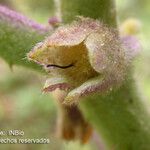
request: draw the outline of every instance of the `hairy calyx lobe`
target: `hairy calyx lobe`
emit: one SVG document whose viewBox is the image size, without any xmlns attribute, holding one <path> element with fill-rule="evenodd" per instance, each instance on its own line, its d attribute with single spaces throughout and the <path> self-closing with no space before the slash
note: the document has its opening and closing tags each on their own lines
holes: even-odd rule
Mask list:
<svg viewBox="0 0 150 150">
<path fill-rule="evenodd" d="M 77 102 L 77 98 L 80 98 L 80 96 L 96 92 L 100 92 L 103 93 L 111 88 L 119 86 L 122 82 L 124 78 L 126 70 L 128 66 L 129 60 L 128 62 L 126 58 L 126 54 L 127 49 L 125 49 L 119 36 L 117 32 L 113 29 L 109 28 L 99 21 L 88 18 L 79 17 L 77 21 L 75 21 L 69 25 L 67 25 L 60 27 L 50 36 L 43 41 L 43 45 L 39 48 L 36 48 L 28 54 L 29 57 L 36 62 L 46 65 L 51 64 L 56 64 L 54 65 L 60 64 L 61 66 L 65 66 L 65 64 L 71 64 L 72 62 L 76 62 L 73 67 L 70 67 L 63 70 L 57 67 L 49 72 L 51 74 L 51 78 L 54 76 L 60 76 L 65 78 L 72 87 L 74 87 L 73 91 L 70 92 L 66 98 L 66 103 L 72 103 Z M 91 81 L 96 78 L 97 85 L 94 85 Z M 79 90 L 80 88 L 82 92 L 86 91 L 86 94 L 80 94 Z M 99 78 L 99 82 L 97 81 L 97 77 Z M 90 88 L 90 81 L 92 83 Z M 104 89 L 101 87 L 105 87 Z M 86 90 L 90 89 L 92 90 Z"/>
</svg>

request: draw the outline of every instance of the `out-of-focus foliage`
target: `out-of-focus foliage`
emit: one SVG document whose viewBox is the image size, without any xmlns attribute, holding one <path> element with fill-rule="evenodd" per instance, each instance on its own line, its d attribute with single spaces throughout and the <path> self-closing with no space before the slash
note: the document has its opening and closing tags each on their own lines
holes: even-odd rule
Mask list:
<svg viewBox="0 0 150 150">
<path fill-rule="evenodd" d="M 46 23 L 48 22 L 48 18 L 53 17 L 51 16 L 55 16 L 55 7 L 54 0 L 12 0 L 12 2 L 16 9 L 22 12 L 28 16 L 30 16 L 30 17 L 35 19 L 40 22 L 44 22 Z"/>
<path fill-rule="evenodd" d="M 150 24 L 149 18 L 150 14 L 150 1 L 148 0 L 132 0 L 134 1 L 128 0 L 124 1 L 120 0 L 117 0 L 117 5 L 119 20 L 119 25 L 120 25 L 126 20 L 130 18 L 133 18 L 139 21 L 141 25 L 141 27 L 140 31 L 136 35 L 139 39 L 141 43 L 142 49 L 141 53 L 139 57 L 135 62 L 135 76 L 137 80 L 137 83 L 139 87 L 139 91 L 141 91 L 141 93 L 140 94 L 148 100 L 150 101 L 150 71 L 149 67 L 150 61 L 150 41 L 149 43 L 150 36 L 150 32 L 149 28 Z"/>
</svg>

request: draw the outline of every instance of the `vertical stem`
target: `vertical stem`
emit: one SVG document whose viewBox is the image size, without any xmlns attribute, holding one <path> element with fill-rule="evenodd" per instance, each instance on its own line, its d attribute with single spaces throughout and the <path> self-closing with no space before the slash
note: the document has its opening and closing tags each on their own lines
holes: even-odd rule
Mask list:
<svg viewBox="0 0 150 150">
<path fill-rule="evenodd" d="M 62 1 L 61 4 L 62 18 L 64 22 L 69 22 L 75 19 L 75 16 L 79 16 L 90 17 L 95 19 L 99 19 L 103 22 L 111 26 L 115 27 L 116 25 L 116 12 L 114 0 L 60 0 Z"/>
<path fill-rule="evenodd" d="M 61 6 L 61 1 L 59 0 L 54 0 L 55 4 L 55 6 L 56 12 L 55 10 L 56 14 L 55 13 L 56 17 L 57 17 L 61 20 L 62 19 L 61 14 L 61 8 L 60 4 Z"/>
<path fill-rule="evenodd" d="M 135 91 L 136 89 L 134 83 L 134 81 L 130 79 L 127 79 L 122 87 L 120 87 L 117 91 L 113 91 L 108 94 L 98 94 L 92 95 L 88 97 L 84 100 L 81 100 L 80 104 L 80 108 L 87 119 L 97 130 L 104 140 L 109 148 L 107 149 L 112 150 L 148 150 L 150 147 L 150 117 L 146 106 L 144 101 L 140 99 L 137 92 Z"/>
</svg>

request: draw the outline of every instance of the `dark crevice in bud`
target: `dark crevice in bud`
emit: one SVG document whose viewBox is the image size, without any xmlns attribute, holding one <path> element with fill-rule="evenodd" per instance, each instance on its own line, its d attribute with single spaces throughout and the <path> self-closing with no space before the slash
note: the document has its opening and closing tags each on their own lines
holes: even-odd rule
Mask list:
<svg viewBox="0 0 150 150">
<path fill-rule="evenodd" d="M 51 67 L 55 67 L 63 69 L 69 68 L 74 66 L 74 64 L 66 65 L 68 66 L 62 66 L 53 64 L 49 64 L 45 67 L 49 68 Z"/>
</svg>

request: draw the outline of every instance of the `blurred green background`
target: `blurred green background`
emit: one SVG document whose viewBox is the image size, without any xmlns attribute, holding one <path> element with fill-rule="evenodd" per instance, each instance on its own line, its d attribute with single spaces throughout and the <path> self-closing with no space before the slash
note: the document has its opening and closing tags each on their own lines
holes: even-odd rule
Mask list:
<svg viewBox="0 0 150 150">
<path fill-rule="evenodd" d="M 41 90 L 43 85 L 46 78 L 39 74 L 31 70 L 17 66 L 10 68 L 4 60 L 0 59 L 0 130 L 11 130 L 16 129 L 25 131 L 25 135 L 23 138 L 50 138 L 50 144 L 38 144 L 40 145 L 32 144 L 0 144 L 0 149 L 11 150 L 52 150 L 96 150 L 100 149 L 99 141 L 95 138 L 91 138 L 91 141 L 86 145 L 82 145 L 78 142 L 72 142 L 68 143 L 55 138 L 54 134 L 55 130 L 56 115 L 57 111 L 54 103 L 52 97 L 48 94 L 42 94 Z M 141 53 L 134 63 L 135 77 L 137 86 L 139 90 L 139 94 L 145 99 L 150 102 L 150 66 L 149 68 L 150 60 L 150 28 L 149 30 L 150 22 L 150 0 L 128 0 L 124 1 L 120 0 L 117 0 L 117 9 L 119 24 L 119 26 L 121 29 L 123 22 L 131 18 L 138 21 L 140 25 L 138 33 L 135 34 L 141 40 L 142 49 Z M 23 13 L 31 18 L 36 20 L 42 23 L 47 24 L 49 18 L 55 15 L 53 7 L 54 4 L 52 0 L 0 0 L 0 4 L 6 5 L 11 8 Z M 0 136 L 0 138 L 7 138 L 7 136 Z"/>
</svg>

